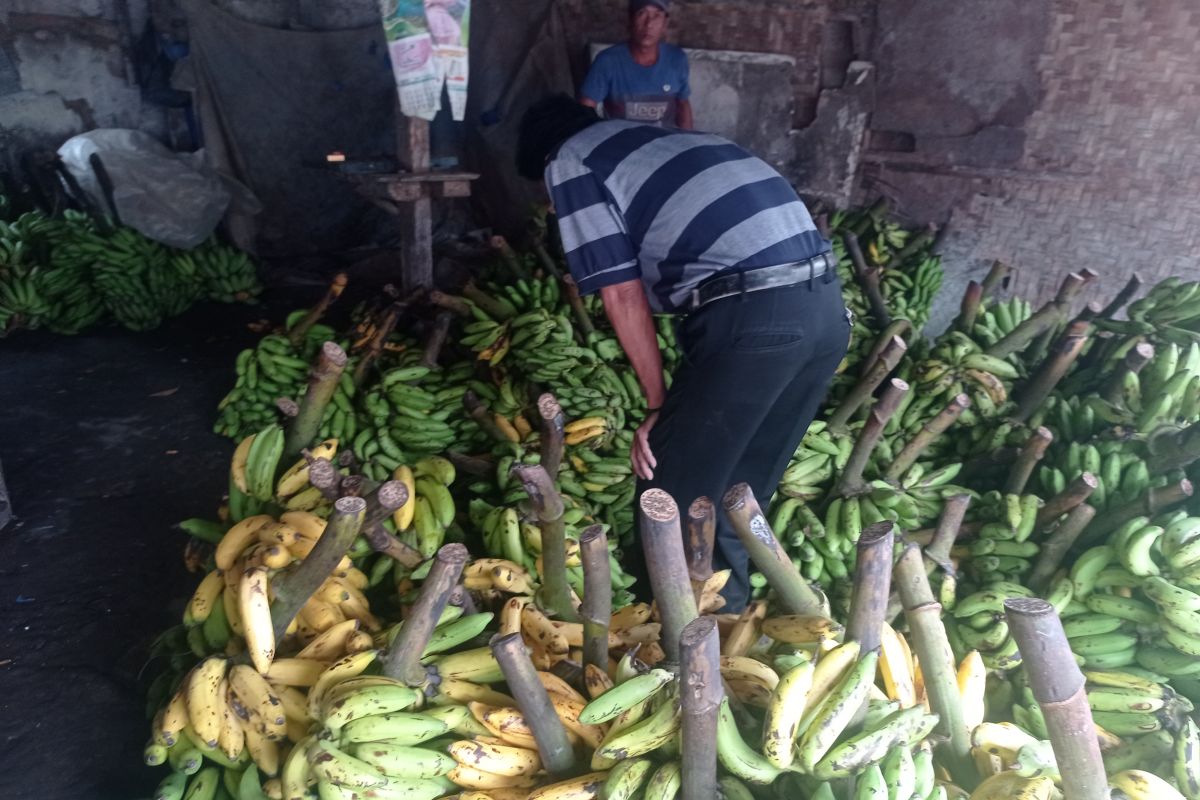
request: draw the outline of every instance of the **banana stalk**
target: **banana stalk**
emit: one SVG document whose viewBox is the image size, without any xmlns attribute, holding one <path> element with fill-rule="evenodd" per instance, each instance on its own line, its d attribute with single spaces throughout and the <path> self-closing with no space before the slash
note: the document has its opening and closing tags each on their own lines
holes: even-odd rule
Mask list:
<svg viewBox="0 0 1200 800">
<path fill-rule="evenodd" d="M 999 285 L 1006 280 L 1012 271 L 1011 267 L 997 260 L 993 262 L 989 270 L 982 283 L 982 290 L 985 297 L 991 296 Z"/>
<path fill-rule="evenodd" d="M 361 529 L 367 504 L 362 498 L 344 497 L 336 501 L 323 533 L 310 553 L 296 568 L 279 579 L 274 586 L 274 600 L 271 604 L 272 627 L 277 641 L 281 641 L 295 617 L 343 558 Z"/>
<path fill-rule="evenodd" d="M 717 719 L 723 691 L 720 673 L 719 639 L 715 617 L 710 616 L 696 618 L 684 628 L 680 640 L 681 674 L 681 718 L 682 800 L 708 800 L 716 796 L 717 736 Z"/>
<path fill-rule="evenodd" d="M 898 378 L 892 378 L 883 394 L 871 409 L 856 441 L 850 456 L 834 488 L 834 494 L 844 497 L 866 493 L 867 487 L 862 478 L 862 474 L 887 424 L 896 411 L 902 398 L 909 389 L 909 384 Z"/>
<path fill-rule="evenodd" d="M 612 611 L 612 600 L 608 545 L 603 525 L 591 525 L 580 534 L 580 554 L 584 579 L 584 594 L 580 608 L 584 628 L 583 659 L 584 665 L 592 664 L 602 671 L 607 671 L 609 656 L 609 629 Z"/>
<path fill-rule="evenodd" d="M 1077 665 L 1061 623 L 1052 605 L 1038 598 L 1015 598 L 1005 601 L 1004 606 L 1011 633 L 1020 650 L 1031 690 L 1042 711 L 1062 780 L 1062 787 L 1067 800 L 1109 800 L 1108 783 L 1085 688 L 1085 678 Z"/>
<path fill-rule="evenodd" d="M 844 432 L 848 422 L 858 410 L 873 394 L 875 390 L 896 367 L 907 350 L 907 346 L 903 339 L 898 336 L 892 336 L 880 350 L 878 358 L 863 372 L 862 376 L 830 416 L 828 422 L 829 429 L 836 432 Z"/>
<path fill-rule="evenodd" d="M 541 432 L 540 439 L 540 463 L 549 476 L 557 476 L 564 451 L 564 414 L 556 398 L 551 393 L 545 393 L 538 397 L 537 405 L 540 421 Z"/>
<path fill-rule="evenodd" d="M 573 603 L 566 570 L 566 544 L 563 502 L 546 468 L 540 465 L 520 465 L 513 468 L 512 473 L 521 483 L 529 496 L 531 505 L 541 530 L 542 580 L 541 601 L 547 611 L 561 621 L 576 622 L 581 619 Z"/>
<path fill-rule="evenodd" d="M 521 634 L 519 632 L 495 637 L 490 645 L 506 681 L 533 736 L 544 767 L 552 775 L 564 777 L 575 769 L 575 757 L 567 731 L 554 706 L 532 662 Z"/>
<path fill-rule="evenodd" d="M 338 272 L 333 278 L 324 295 L 312 309 L 288 331 L 287 336 L 293 347 L 299 349 L 305 340 L 309 330 L 321 319 L 331 304 L 338 299 L 343 292 L 347 284 L 347 274 Z"/>
<path fill-rule="evenodd" d="M 956 327 L 960 331 L 969 335 L 975 325 L 979 310 L 985 294 L 983 285 L 973 280 L 968 283 L 960 305 L 960 313 Z"/>
<path fill-rule="evenodd" d="M 426 339 L 420 364 L 431 369 L 436 367 L 454 318 L 449 311 L 439 311 L 435 318 L 434 324 Z"/>
<path fill-rule="evenodd" d="M 698 603 L 704 586 L 713 575 L 712 557 L 715 540 L 716 517 L 714 505 L 708 497 L 699 497 L 692 502 L 688 508 L 687 533 L 685 541 L 685 549 L 689 570 L 689 574 Z"/>
<path fill-rule="evenodd" d="M 962 412 L 971 405 L 969 395 L 959 393 L 941 412 L 924 424 L 914 437 L 904 445 L 885 474 L 886 480 L 897 482 L 927 448 L 958 419 Z"/>
<path fill-rule="evenodd" d="M 489 409 L 471 389 L 463 394 L 463 403 L 469 415 L 483 431 L 489 435 L 494 441 L 507 445 L 511 441 L 497 425 Z"/>
<path fill-rule="evenodd" d="M 1119 407 L 1123 406 L 1124 388 L 1128 375 L 1137 374 L 1148 364 L 1153 360 L 1155 353 L 1153 346 L 1147 342 L 1140 342 L 1124 356 L 1120 366 L 1115 372 L 1112 377 L 1101 390 L 1101 395 L 1104 400 Z"/>
<path fill-rule="evenodd" d="M 774 535 L 749 485 L 741 482 L 728 490 L 722 499 L 726 515 L 752 561 L 765 576 L 788 613 L 830 617 L 829 602 L 820 591 L 810 586 L 803 578 Z M 655 585 L 655 597 L 659 596 Z"/>
<path fill-rule="evenodd" d="M 1166 436 L 1158 436 L 1153 439 L 1155 453 L 1150 462 L 1149 467 L 1154 474 L 1189 465 L 1200 457 L 1200 421 L 1177 433 Z"/>
<path fill-rule="evenodd" d="M 383 351 L 384 344 L 395 328 L 400 318 L 401 314 L 411 300 L 406 302 L 391 304 L 382 315 L 371 336 L 363 353 L 357 361 L 352 376 L 352 380 L 355 387 L 361 387 Z"/>
<path fill-rule="evenodd" d="M 1088 321 L 1076 320 L 1071 323 L 1064 334 L 1055 344 L 1050 355 L 1042 364 L 1038 371 L 1024 388 L 1012 417 L 1017 422 L 1026 422 L 1041 405 L 1075 362 L 1089 338 L 1092 326 Z"/>
<path fill-rule="evenodd" d="M 689 578 L 677 505 L 668 493 L 659 489 L 651 489 L 644 492 L 638 500 L 640 536 L 654 598 L 657 602 L 662 625 L 661 644 L 669 662 L 679 664 L 679 638 L 685 626 L 698 616 L 696 600 Z M 790 566 L 791 562 L 784 556 L 783 561 Z"/>
<path fill-rule="evenodd" d="M 410 569 L 416 568 L 424 559 L 418 550 L 404 543 L 390 533 L 380 524 L 376 523 L 365 532 L 364 536 L 374 551 L 389 557 Z"/>
<path fill-rule="evenodd" d="M 1041 594 L 1048 588 L 1064 557 L 1082 532 L 1095 516 L 1096 510 L 1090 505 L 1083 503 L 1073 508 L 1053 532 L 1041 544 L 1037 560 L 1025 583 L 1036 592 Z"/>
<path fill-rule="evenodd" d="M 463 568 L 469 559 L 469 553 L 463 544 L 453 543 L 444 545 L 438 550 L 428 575 L 408 616 L 401 627 L 397 637 L 389 649 L 382 673 L 416 688 L 426 682 L 426 673 L 420 659 L 459 579 Z"/>
<path fill-rule="evenodd" d="M 328 458 L 318 458 L 309 462 L 309 483 L 320 491 L 324 499 L 330 502 L 334 502 L 340 497 L 339 484 L 341 477 L 336 468 Z"/>
<path fill-rule="evenodd" d="M 1135 271 L 1124 286 L 1113 299 L 1113 300 L 1098 313 L 1098 318 L 1110 319 L 1134 297 L 1140 290 L 1144 279 Z"/>
<path fill-rule="evenodd" d="M 878 328 L 886 328 L 892 321 L 880 288 L 882 270 L 875 268 L 869 268 L 865 262 L 857 236 L 850 232 L 846 232 L 843 237 L 846 250 L 852 261 L 854 275 L 869 303 L 872 315 Z"/>
<path fill-rule="evenodd" d="M 1054 437 L 1051 431 L 1044 427 L 1038 427 L 1030 436 L 1021 450 L 1011 468 L 1003 491 L 1007 494 L 1018 495 L 1022 494 L 1035 466 L 1043 457 Z"/>
<path fill-rule="evenodd" d="M 322 346 L 317 362 L 310 373 L 308 386 L 297 415 L 288 427 L 284 448 L 280 463 L 287 465 L 293 463 L 300 455 L 302 450 L 316 440 L 325 409 L 332 398 L 347 363 L 347 356 L 344 350 L 334 342 L 325 342 Z"/>
<path fill-rule="evenodd" d="M 1063 492 L 1050 498 L 1038 512 L 1035 524 L 1035 530 L 1039 530 L 1049 523 L 1086 501 L 1098 485 L 1097 479 L 1092 473 L 1084 472 L 1075 478 L 1066 488 Z"/>
<path fill-rule="evenodd" d="M 975 781 L 974 764 L 970 754 L 970 733 L 964 721 L 962 703 L 957 680 L 957 668 L 941 617 L 942 608 L 934 597 L 928 582 L 925 563 L 918 545 L 907 545 L 896 565 L 895 576 L 914 648 L 921 670 L 931 710 L 939 716 L 938 731 L 948 739 L 944 747 L 946 765 L 961 786 L 971 786 Z"/>
<path fill-rule="evenodd" d="M 1019 325 L 1006 336 L 986 351 L 988 355 L 1003 358 L 1023 350 L 1036 338 L 1065 321 L 1071 302 L 1087 283 L 1089 279 L 1078 273 L 1070 273 L 1064 280 L 1055 299 L 1045 305 Z"/>
<path fill-rule="evenodd" d="M 862 652 L 870 652 L 879 647 L 891 584 L 894 535 L 895 527 L 893 523 L 885 521 L 871 524 L 864 529 L 857 543 L 857 557 L 849 613 L 846 625 L 846 640 L 860 642 Z M 869 706 L 865 702 L 852 719 L 850 725 L 851 730 L 865 718 Z"/>
<path fill-rule="evenodd" d="M 1139 516 L 1153 517 L 1169 507 L 1185 500 L 1193 494 L 1193 486 L 1190 480 L 1184 479 L 1161 487 L 1151 488 L 1144 495 L 1133 502 L 1107 511 L 1104 516 L 1092 525 L 1084 542 L 1088 544 L 1102 541 L 1111 533 L 1129 521 Z"/>
</svg>

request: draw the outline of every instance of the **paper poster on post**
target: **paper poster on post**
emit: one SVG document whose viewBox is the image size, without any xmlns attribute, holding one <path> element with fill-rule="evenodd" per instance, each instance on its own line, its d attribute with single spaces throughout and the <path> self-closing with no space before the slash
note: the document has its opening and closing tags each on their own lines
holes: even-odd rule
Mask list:
<svg viewBox="0 0 1200 800">
<path fill-rule="evenodd" d="M 441 108 L 442 85 L 446 86 L 453 118 L 461 122 L 465 111 L 468 76 L 468 55 L 470 0 L 380 0 L 382 18 L 402 111 L 405 115 L 431 120 Z"/>
<path fill-rule="evenodd" d="M 427 24 L 434 43 L 434 52 L 439 72 L 444 79 L 453 119 L 461 122 L 465 112 L 468 77 L 468 57 L 470 0 L 425 0 Z"/>
<path fill-rule="evenodd" d="M 441 107 L 441 88 L 443 80 L 435 58 L 433 40 L 428 27 L 423 0 L 379 0 L 389 54 L 400 100 L 401 112 L 408 116 L 432 120 Z"/>
</svg>

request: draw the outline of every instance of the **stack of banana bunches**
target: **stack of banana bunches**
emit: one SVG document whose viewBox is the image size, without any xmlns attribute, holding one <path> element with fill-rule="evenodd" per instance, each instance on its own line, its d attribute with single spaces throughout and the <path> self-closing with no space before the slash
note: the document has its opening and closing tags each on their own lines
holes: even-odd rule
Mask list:
<svg viewBox="0 0 1200 800">
<path fill-rule="evenodd" d="M 628 442 L 642 412 L 636 384 L 593 300 L 576 301 L 553 274 L 500 277 L 433 300 L 458 317 L 449 341 L 430 365 L 428 346 L 383 324 L 385 309 L 364 309 L 343 342 L 350 359 L 332 382 L 319 362 L 310 381 L 284 351 L 286 330 L 252 352 L 224 412 L 299 400 L 299 415 L 237 430 L 228 501 L 215 521 L 188 520 L 188 562 L 204 574 L 180 625 L 159 639 L 147 762 L 169 765 L 159 798 L 673 798 L 683 790 L 679 666 L 668 662 L 659 608 L 634 602 L 619 561 L 636 553 Z M 931 341 L 894 326 L 870 330 L 770 499 L 762 498 L 770 530 L 788 552 L 801 579 L 830 598 L 825 615 L 797 614 L 783 603 L 778 585 L 755 573 L 756 596 L 743 614 L 723 614 L 721 571 L 695 586 L 697 611 L 718 621 L 724 698 L 715 713 L 720 774 L 714 796 L 741 798 L 1059 797 L 1064 790 L 1048 728 L 1005 613 L 1006 601 L 1037 596 L 1053 605 L 1083 676 L 1095 734 L 1115 796 L 1200 799 L 1200 735 L 1191 717 L 1200 689 L 1200 529 L 1188 476 L 1200 454 L 1200 284 L 1171 279 L 1144 291 L 1135 278 L 1110 305 L 1077 311 L 1093 275 L 1072 272 L 1053 301 L 1035 309 L 1019 298 L 998 299 L 1007 271 L 998 265 L 982 284 L 971 284 L 952 328 Z M 924 546 L 971 742 L 972 770 L 950 769 L 943 719 L 933 708 L 899 603 L 892 600 L 872 650 L 846 635 L 860 535 L 876 523 L 893 523 L 898 543 Z M 572 769 L 548 768 L 538 709 L 510 683 L 488 644 L 496 634 L 523 636 L 530 665 L 573 748 Z M 580 536 L 597 524 L 608 534 L 608 663 L 588 662 L 578 604 L 588 602 Z M 423 599 L 446 546 L 470 549 L 450 604 L 432 608 Z M 355 496 L 368 500 L 363 528 L 331 557 L 320 547 L 326 527 L 341 523 L 334 504 Z M 298 601 L 294 589 L 310 557 L 329 567 Z M 403 631 L 425 613 L 431 635 L 413 647 Z M 299 460 L 286 444 L 304 421 L 308 448 Z M 381 484 L 402 486 L 400 506 L 380 505 Z M 659 327 L 668 370 L 675 362 L 670 326 Z M 557 463 L 542 485 L 525 472 Z M 419 662 L 421 675 L 396 667 L 405 658 Z"/>
</svg>

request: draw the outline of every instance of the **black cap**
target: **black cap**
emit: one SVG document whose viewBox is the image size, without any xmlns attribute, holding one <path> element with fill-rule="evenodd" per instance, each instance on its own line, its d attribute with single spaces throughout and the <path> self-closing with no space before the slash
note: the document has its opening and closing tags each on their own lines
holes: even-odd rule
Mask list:
<svg viewBox="0 0 1200 800">
<path fill-rule="evenodd" d="M 669 13 L 670 0 L 630 0 L 629 5 L 629 14 L 634 14 L 643 8 L 650 6 L 658 8 L 665 13 Z"/>
</svg>

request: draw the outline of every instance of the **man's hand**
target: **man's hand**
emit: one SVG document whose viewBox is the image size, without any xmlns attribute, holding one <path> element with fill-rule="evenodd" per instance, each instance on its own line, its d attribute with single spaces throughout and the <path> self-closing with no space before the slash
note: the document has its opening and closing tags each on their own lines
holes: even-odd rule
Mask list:
<svg viewBox="0 0 1200 800">
<path fill-rule="evenodd" d="M 631 464 L 636 475 L 645 480 L 653 479 L 653 469 L 658 465 L 649 445 L 648 437 L 658 418 L 660 412 L 654 411 L 649 414 L 636 430 L 634 440 L 631 446 Z"/>
</svg>

